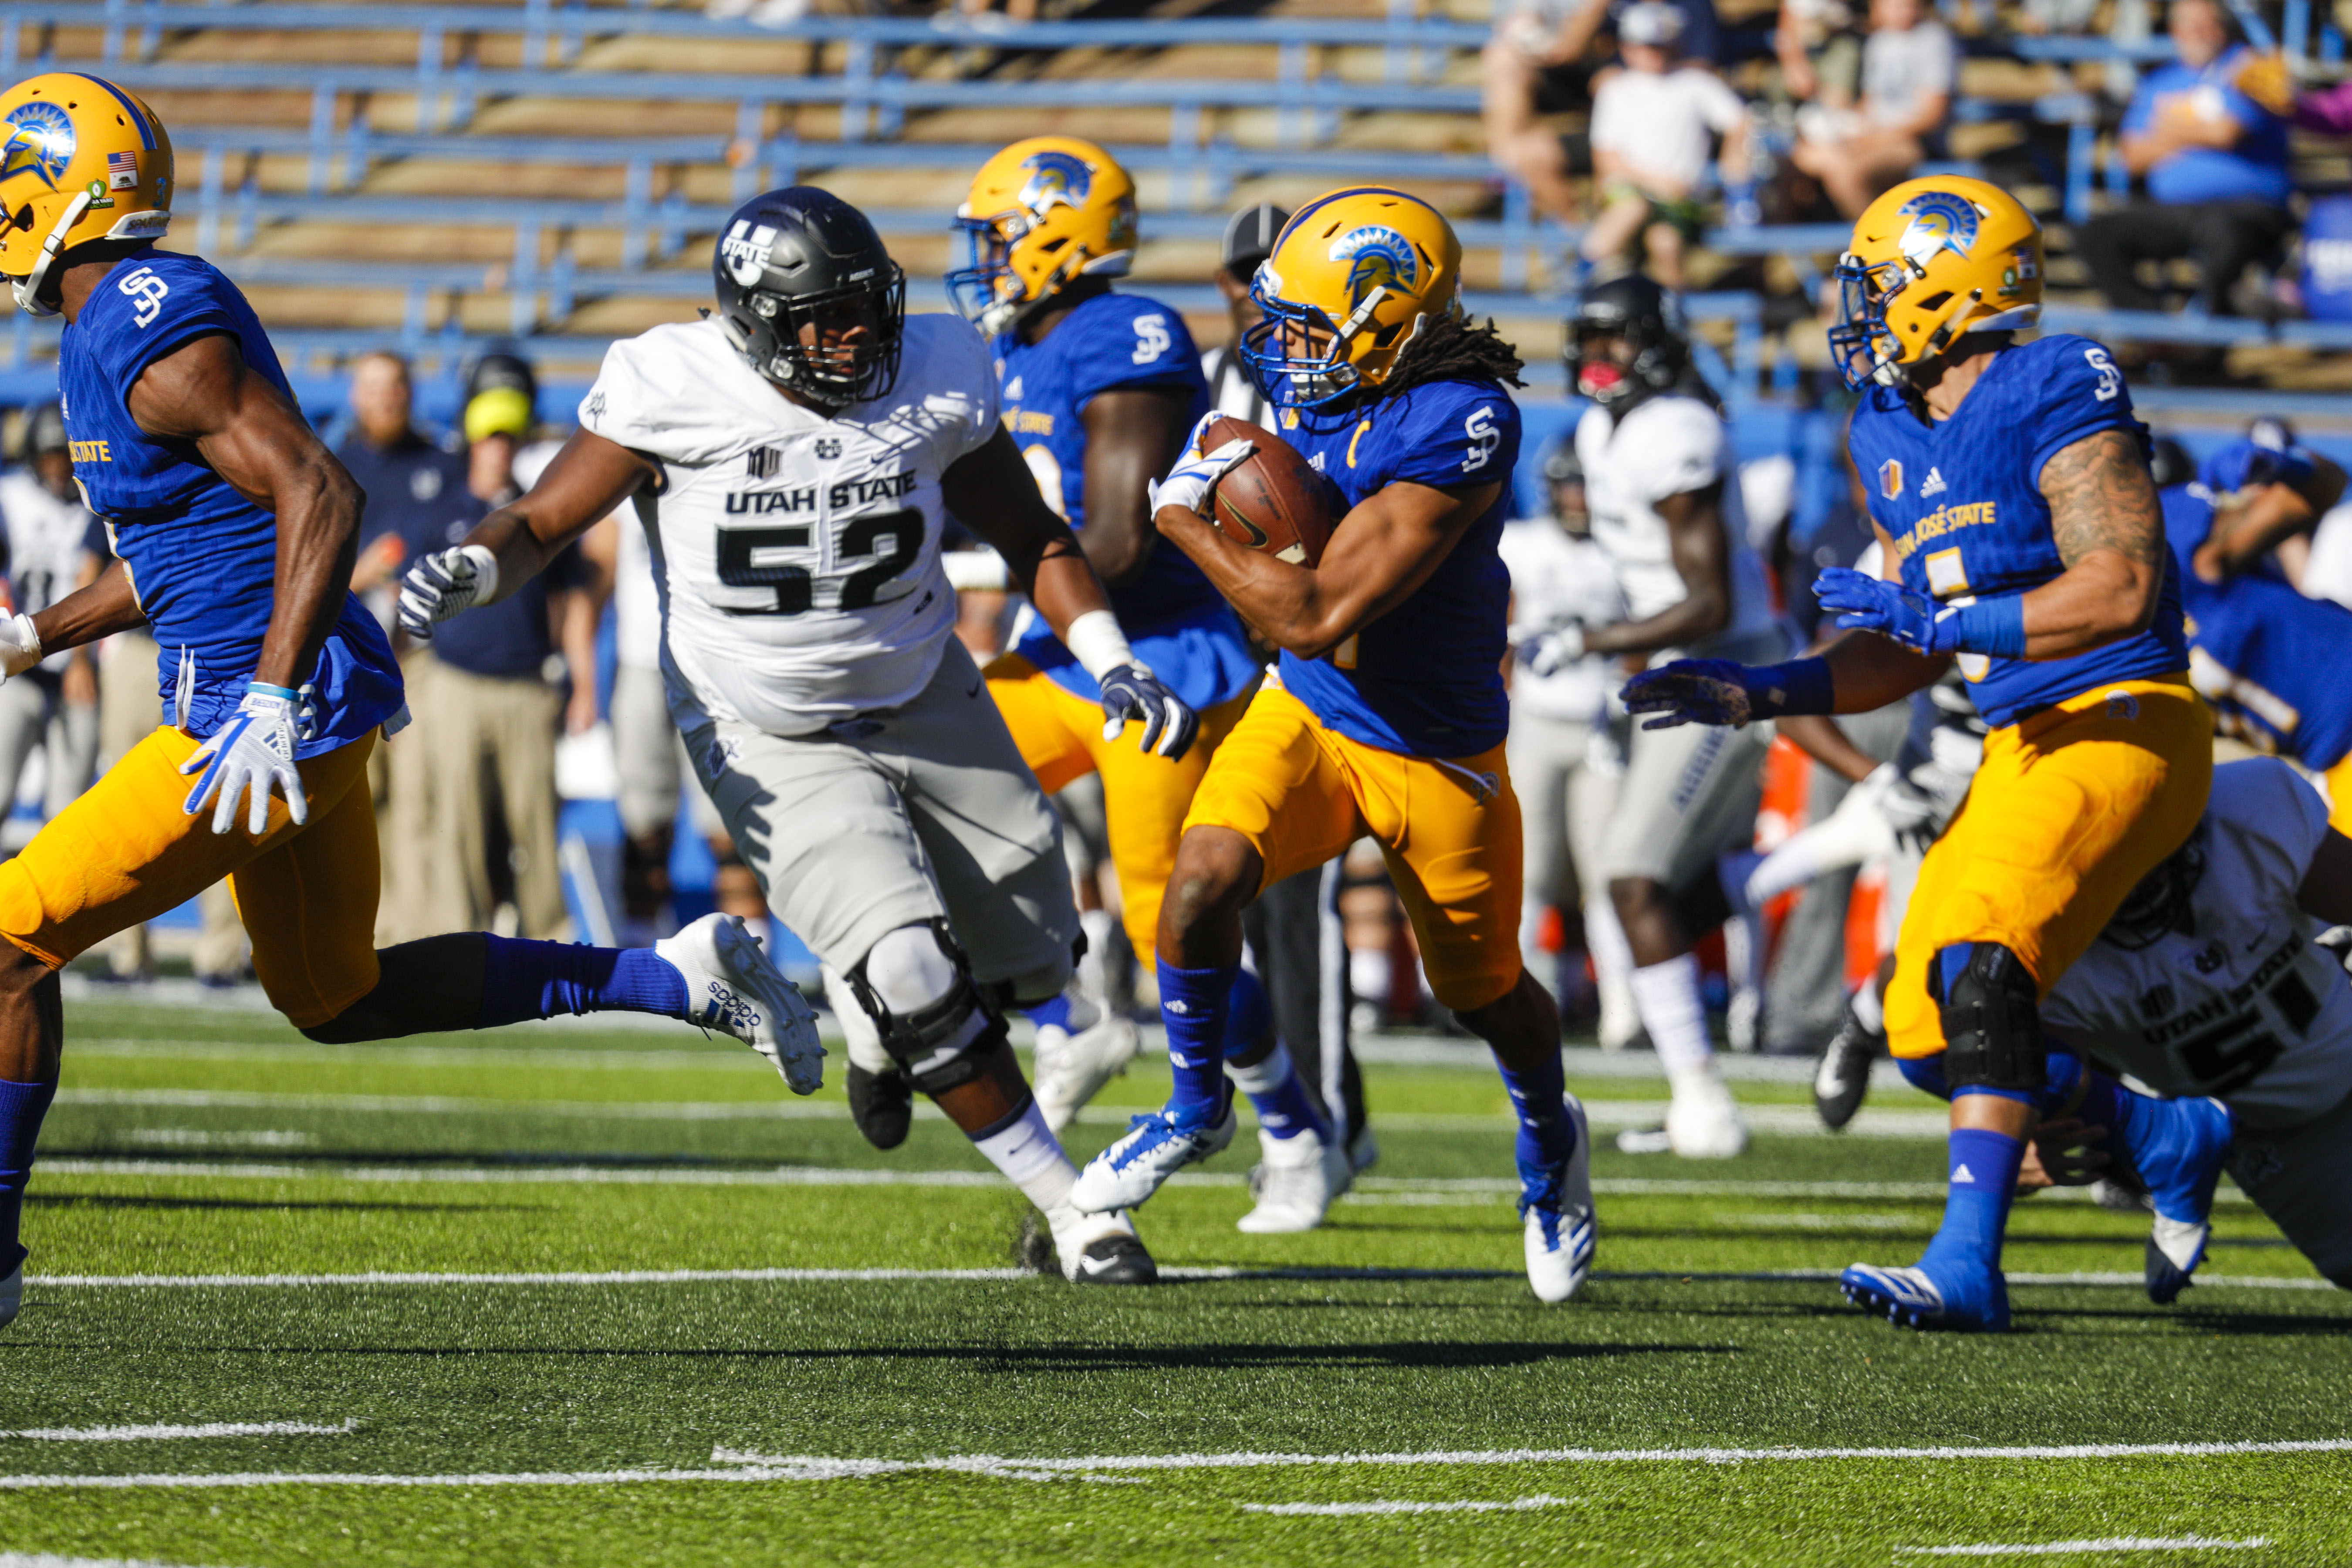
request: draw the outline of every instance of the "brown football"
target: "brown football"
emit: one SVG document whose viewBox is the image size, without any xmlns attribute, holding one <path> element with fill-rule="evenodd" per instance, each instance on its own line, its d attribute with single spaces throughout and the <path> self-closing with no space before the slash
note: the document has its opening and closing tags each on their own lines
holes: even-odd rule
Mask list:
<svg viewBox="0 0 2352 1568">
<path fill-rule="evenodd" d="M 1272 430 L 1228 416 L 1213 423 L 1202 436 L 1202 450 L 1211 451 L 1236 438 L 1253 441 L 1257 450 L 1218 480 L 1211 491 L 1213 522 L 1228 537 L 1248 548 L 1265 552 L 1285 562 L 1311 568 L 1318 563 L 1335 524 L 1325 480 L 1298 452 Z"/>
</svg>

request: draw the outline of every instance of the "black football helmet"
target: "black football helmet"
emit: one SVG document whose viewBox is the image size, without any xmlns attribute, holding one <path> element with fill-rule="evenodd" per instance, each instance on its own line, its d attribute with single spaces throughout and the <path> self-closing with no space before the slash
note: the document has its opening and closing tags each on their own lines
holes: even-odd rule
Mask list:
<svg viewBox="0 0 2352 1568">
<path fill-rule="evenodd" d="M 2189 482 L 2196 478 L 2197 468 L 2181 444 L 2171 437 L 2156 437 L 2150 441 L 2149 468 L 2154 485 L 2160 490 Z"/>
<path fill-rule="evenodd" d="M 2201 881 L 2207 860 L 2207 824 L 2201 817 L 2186 842 L 2146 876 L 2126 899 L 2101 934 L 2103 941 L 2126 951 L 2145 951 L 2170 934 L 2196 935 L 2192 900 Z"/>
<path fill-rule="evenodd" d="M 1564 363 L 1570 390 L 1614 411 L 1677 385 L 1689 362 L 1688 328 L 1678 299 L 1646 275 L 1627 274 L 1591 287 L 1581 295 L 1566 321 Z M 1622 336 L 1634 348 L 1634 360 L 1628 367 L 1605 355 L 1587 357 L 1587 341 L 1602 335 Z"/>
<path fill-rule="evenodd" d="M 716 242 L 713 262 L 719 318 L 734 345 L 761 375 L 832 411 L 887 395 L 898 374 L 905 313 L 905 279 L 866 216 L 821 187 L 795 186 L 762 194 L 737 209 Z M 845 364 L 807 352 L 801 341 L 801 326 L 862 309 L 871 333 Z"/>
</svg>

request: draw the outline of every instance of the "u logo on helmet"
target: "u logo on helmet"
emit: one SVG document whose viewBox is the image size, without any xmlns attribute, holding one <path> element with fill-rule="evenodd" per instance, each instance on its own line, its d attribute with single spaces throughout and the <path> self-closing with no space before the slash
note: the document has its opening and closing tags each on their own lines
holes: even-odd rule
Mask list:
<svg viewBox="0 0 2352 1568">
<path fill-rule="evenodd" d="M 1418 277 L 1418 267 L 1412 245 L 1397 231 L 1381 226 L 1363 226 L 1343 234 L 1333 243 L 1329 254 L 1332 260 L 1350 263 L 1347 285 L 1349 305 L 1360 305 L 1375 288 L 1410 291 Z"/>
<path fill-rule="evenodd" d="M 752 226 L 748 220 L 737 220 L 720 242 L 721 253 L 735 281 L 747 289 L 758 284 L 769 262 L 778 230 L 768 225 Z"/>
<path fill-rule="evenodd" d="M 1978 237 L 1979 219 L 1976 207 L 1966 196 L 1951 192 L 1930 191 L 1915 197 L 1902 207 L 1896 216 L 1908 221 L 1897 242 L 1898 250 L 1915 269 L 1922 270 L 1937 256 L 1947 251 L 1966 258 Z"/>
<path fill-rule="evenodd" d="M 1024 160 L 1021 166 L 1027 177 L 1016 196 L 1020 205 L 1040 218 L 1055 205 L 1082 208 L 1094 184 L 1092 168 L 1085 160 L 1068 152 L 1043 151 Z"/>
<path fill-rule="evenodd" d="M 64 108 L 54 103 L 36 100 L 19 105 L 5 121 L 11 132 L 0 158 L 0 185 L 25 173 L 35 173 L 50 189 L 55 189 L 72 160 L 77 140 L 71 119 Z"/>
</svg>

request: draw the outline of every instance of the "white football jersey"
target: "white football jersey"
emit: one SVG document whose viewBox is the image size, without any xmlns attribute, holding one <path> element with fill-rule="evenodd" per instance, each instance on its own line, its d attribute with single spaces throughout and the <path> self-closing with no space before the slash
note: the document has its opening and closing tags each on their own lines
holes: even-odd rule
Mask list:
<svg viewBox="0 0 2352 1568">
<path fill-rule="evenodd" d="M 6 579 L 16 610 L 28 616 L 41 611 L 77 590 L 93 514 L 77 500 L 60 500 L 41 484 L 29 469 L 16 469 L 0 477 L 0 514 L 5 514 Z M 69 660 L 67 652 L 46 658 L 39 668 L 60 672 Z"/>
<path fill-rule="evenodd" d="M 2252 1128 L 2283 1128 L 2308 1121 L 2352 1095 L 2352 983 L 2335 958 L 2312 942 L 2319 926 L 2299 908 L 2296 893 L 2327 830 L 2327 805 L 2285 762 L 2258 757 L 2218 767 L 2207 812 L 2204 869 L 2192 899 L 2193 934 L 2168 933 L 2137 952 L 2101 939 L 2063 975 L 2042 1006 L 2042 1020 L 2053 1032 L 2114 1064 L 2163 1095 L 2221 1097 Z"/>
<path fill-rule="evenodd" d="M 1576 450 L 1585 473 L 1593 538 L 1615 563 L 1630 620 L 1648 619 L 1684 601 L 1689 592 L 1673 559 L 1668 528 L 1655 510 L 1657 501 L 1726 479 L 1719 503 L 1729 566 L 1732 615 L 1718 638 L 1742 637 L 1770 629 L 1776 624 L 1764 567 L 1748 542 L 1745 510 L 1727 427 L 1718 411 L 1696 397 L 1666 394 L 1638 404 L 1621 422 L 1598 405 L 1586 410 L 1576 429 Z"/>
<path fill-rule="evenodd" d="M 640 498 L 662 610 L 662 665 L 675 696 L 688 695 L 708 713 L 781 735 L 810 734 L 837 721 L 911 701 L 929 682 L 955 619 L 955 599 L 939 563 L 942 472 L 992 437 L 1000 423 L 997 380 L 983 340 L 959 316 L 922 313 L 906 318 L 899 377 L 888 395 L 827 417 L 791 403 L 745 363 L 714 321 L 659 327 L 613 346 L 580 412 L 583 427 L 658 461 L 663 474 L 658 494 Z"/>
<path fill-rule="evenodd" d="M 1573 535 L 1548 517 L 1508 521 L 1502 531 L 1497 549 L 1511 575 L 1513 637 L 1559 630 L 1571 623 L 1591 630 L 1624 619 L 1624 602 L 1609 556 L 1591 538 Z M 1513 710 L 1556 721 L 1592 722 L 1601 719 L 1611 680 L 1606 657 L 1595 655 L 1573 662 L 1548 676 L 1538 676 L 1524 665 L 1515 666 L 1510 679 Z"/>
</svg>

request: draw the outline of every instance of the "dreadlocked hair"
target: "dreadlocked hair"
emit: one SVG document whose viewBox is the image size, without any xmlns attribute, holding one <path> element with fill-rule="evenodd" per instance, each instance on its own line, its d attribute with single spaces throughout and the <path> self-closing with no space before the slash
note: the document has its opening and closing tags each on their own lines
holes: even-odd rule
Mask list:
<svg viewBox="0 0 2352 1568">
<path fill-rule="evenodd" d="M 1501 338 L 1491 318 L 1482 326 L 1475 326 L 1462 314 L 1451 312 L 1425 318 L 1421 331 L 1399 354 L 1393 369 L 1379 389 L 1381 398 L 1391 397 L 1423 384 L 1446 380 L 1482 379 L 1522 387 L 1522 360 L 1514 347 Z"/>
</svg>

